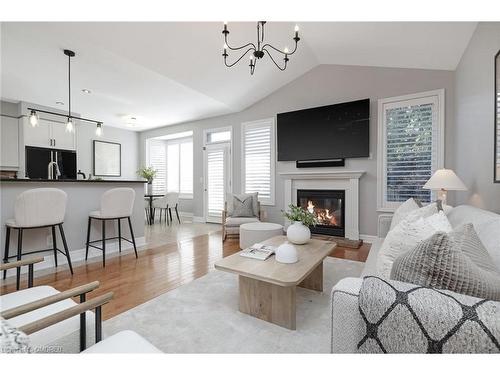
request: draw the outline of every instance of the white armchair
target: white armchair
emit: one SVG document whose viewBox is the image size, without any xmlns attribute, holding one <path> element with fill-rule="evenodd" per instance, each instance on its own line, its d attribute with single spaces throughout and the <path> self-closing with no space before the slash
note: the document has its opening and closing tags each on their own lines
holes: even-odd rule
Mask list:
<svg viewBox="0 0 500 375">
<path fill-rule="evenodd" d="M 222 213 L 222 237 L 223 241 L 229 236 L 239 236 L 239 228 L 242 224 L 261 221 L 261 212 L 260 203 L 258 200 L 258 195 L 254 193 L 253 197 L 256 201 L 254 205 L 254 216 L 247 216 L 243 217 L 239 216 L 234 216 L 233 207 L 233 194 L 228 194 L 225 201 L 224 205 L 224 209 Z M 250 196 L 250 194 L 243 194 L 239 196 Z"/>
</svg>

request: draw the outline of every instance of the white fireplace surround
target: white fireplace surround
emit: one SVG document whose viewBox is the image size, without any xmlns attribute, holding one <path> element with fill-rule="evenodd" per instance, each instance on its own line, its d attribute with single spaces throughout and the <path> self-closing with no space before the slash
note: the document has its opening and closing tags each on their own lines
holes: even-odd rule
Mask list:
<svg viewBox="0 0 500 375">
<path fill-rule="evenodd" d="M 359 179 L 366 171 L 358 171 L 298 172 L 284 172 L 279 174 L 284 180 L 284 206 L 286 210 L 291 203 L 297 204 L 297 190 L 308 189 L 312 190 L 316 189 L 320 190 L 345 190 L 345 237 L 352 240 L 359 240 Z"/>
</svg>

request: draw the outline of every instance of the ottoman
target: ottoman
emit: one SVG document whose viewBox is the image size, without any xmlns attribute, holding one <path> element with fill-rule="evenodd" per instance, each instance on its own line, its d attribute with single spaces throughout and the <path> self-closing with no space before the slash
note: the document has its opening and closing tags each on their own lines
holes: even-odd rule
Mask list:
<svg viewBox="0 0 500 375">
<path fill-rule="evenodd" d="M 240 234 L 239 238 L 240 244 L 240 248 L 243 249 L 247 248 L 256 243 L 261 242 L 275 236 L 283 235 L 283 226 L 279 224 L 274 223 L 262 222 L 255 222 L 253 223 L 248 223 L 240 225 Z"/>
</svg>

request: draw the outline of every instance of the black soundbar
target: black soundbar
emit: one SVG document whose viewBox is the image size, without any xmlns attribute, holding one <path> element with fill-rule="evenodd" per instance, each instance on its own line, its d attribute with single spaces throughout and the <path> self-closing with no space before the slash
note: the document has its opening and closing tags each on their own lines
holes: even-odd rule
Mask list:
<svg viewBox="0 0 500 375">
<path fill-rule="evenodd" d="M 296 167 L 299 168 L 303 168 L 324 167 L 341 167 L 345 166 L 345 159 L 343 158 L 339 158 L 337 159 L 330 159 L 316 160 L 312 160 L 296 161 Z"/>
</svg>

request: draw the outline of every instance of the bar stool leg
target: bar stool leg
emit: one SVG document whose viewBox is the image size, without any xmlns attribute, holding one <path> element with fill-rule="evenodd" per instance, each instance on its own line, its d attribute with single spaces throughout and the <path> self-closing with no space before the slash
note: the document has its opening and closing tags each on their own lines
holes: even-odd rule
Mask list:
<svg viewBox="0 0 500 375">
<path fill-rule="evenodd" d="M 167 209 L 169 210 L 170 222 L 172 223 L 173 222 L 172 215 L 172 209 L 171 208 Z"/>
<path fill-rule="evenodd" d="M 51 227 L 52 235 L 53 249 L 54 255 L 55 267 L 57 267 L 58 266 L 57 251 L 56 235 L 55 226 L 53 226 Z"/>
<path fill-rule="evenodd" d="M 103 260 L 102 258 L 103 266 L 104 268 L 105 266 L 105 253 L 106 249 L 105 238 L 105 226 L 106 220 L 103 219 L 102 222 L 102 252 Z"/>
<path fill-rule="evenodd" d="M 91 226 L 91 217 L 89 217 L 88 220 L 87 238 L 86 245 L 86 252 L 85 259 L 87 262 L 88 257 L 89 247 L 90 236 Z"/>
<path fill-rule="evenodd" d="M 119 252 L 121 253 L 122 248 L 121 241 L 122 238 L 121 233 L 121 220 L 119 217 L 118 222 L 118 235 L 119 239 L 118 237 L 119 245 Z"/>
<path fill-rule="evenodd" d="M 8 226 L 6 226 L 5 248 L 4 256 L 3 260 L 5 264 L 6 263 L 8 262 L 9 251 L 10 243 L 10 232 L 11 228 Z M 3 273 L 3 279 L 6 279 L 6 276 L 7 270 L 4 270 Z"/>
<path fill-rule="evenodd" d="M 20 228 L 18 228 L 18 243 L 17 260 L 21 260 L 22 255 L 22 242 L 23 230 Z M 16 290 L 19 290 L 20 288 L 20 273 L 21 269 L 22 268 L 18 267 L 16 269 Z"/>
<path fill-rule="evenodd" d="M 69 252 L 66 239 L 65 236 L 62 224 L 60 224 L 58 225 L 62 240 L 65 251 L 66 256 L 70 270 L 70 271 L 73 276 L 73 270 Z"/>
<path fill-rule="evenodd" d="M 132 226 L 130 217 L 126 218 L 128 219 L 129 227 L 132 240 L 135 254 L 136 258 L 138 258 L 138 256 L 136 246 L 135 237 L 134 235 Z"/>
</svg>

